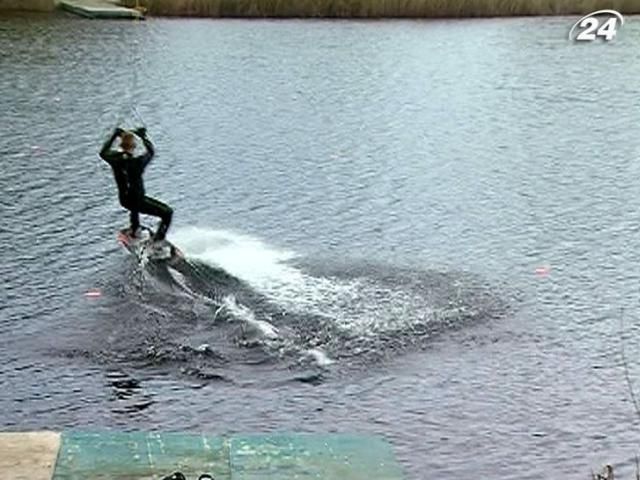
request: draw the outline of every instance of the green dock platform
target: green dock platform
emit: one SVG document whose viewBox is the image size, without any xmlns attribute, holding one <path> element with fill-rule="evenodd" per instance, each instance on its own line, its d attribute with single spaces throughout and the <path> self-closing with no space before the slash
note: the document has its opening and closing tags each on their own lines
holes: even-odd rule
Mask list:
<svg viewBox="0 0 640 480">
<path fill-rule="evenodd" d="M 60 434 L 52 432 L 31 433 L 0 433 L 0 469 L 7 478 L 37 480 L 158 480 L 177 471 L 183 473 L 188 480 L 195 479 L 206 473 L 218 480 L 400 480 L 404 477 L 389 444 L 378 437 L 366 436 L 339 435 L 273 434 L 221 436 L 173 433 L 161 433 L 69 432 Z"/>
<path fill-rule="evenodd" d="M 98 19 L 144 19 L 143 14 L 138 10 L 121 6 L 109 0 L 59 0 L 58 6 L 64 10 L 84 17 Z"/>
</svg>

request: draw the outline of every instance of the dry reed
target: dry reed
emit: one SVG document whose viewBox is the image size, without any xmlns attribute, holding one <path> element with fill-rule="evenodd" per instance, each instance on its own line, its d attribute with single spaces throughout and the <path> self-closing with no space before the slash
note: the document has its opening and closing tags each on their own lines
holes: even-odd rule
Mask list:
<svg viewBox="0 0 640 480">
<path fill-rule="evenodd" d="M 640 13 L 640 0 L 136 0 L 125 0 L 124 3 L 131 5 L 137 4 L 146 7 L 151 15 L 174 16 L 229 17 L 318 18 L 442 18 L 545 15 L 582 14 L 601 9 L 615 9 L 623 13 Z"/>
</svg>

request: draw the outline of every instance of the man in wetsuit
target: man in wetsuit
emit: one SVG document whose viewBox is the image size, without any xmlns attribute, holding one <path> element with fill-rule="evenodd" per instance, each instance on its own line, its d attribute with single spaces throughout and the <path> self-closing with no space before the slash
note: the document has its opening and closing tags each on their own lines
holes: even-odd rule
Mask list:
<svg viewBox="0 0 640 480">
<path fill-rule="evenodd" d="M 130 212 L 130 221 L 131 225 L 129 235 L 135 237 L 140 225 L 139 218 L 140 213 L 159 217 L 161 222 L 154 237 L 156 241 L 163 241 L 171 222 L 173 211 L 168 205 L 145 195 L 143 180 L 142 176 L 145 169 L 154 156 L 154 147 L 146 135 L 146 128 L 140 128 L 130 132 L 117 127 L 103 146 L 100 152 L 100 157 L 112 167 L 119 194 L 120 204 Z M 138 156 L 134 155 L 136 144 L 136 135 L 141 138 L 146 149 L 145 153 Z M 120 150 L 113 150 L 113 144 L 116 138 L 120 138 Z"/>
</svg>

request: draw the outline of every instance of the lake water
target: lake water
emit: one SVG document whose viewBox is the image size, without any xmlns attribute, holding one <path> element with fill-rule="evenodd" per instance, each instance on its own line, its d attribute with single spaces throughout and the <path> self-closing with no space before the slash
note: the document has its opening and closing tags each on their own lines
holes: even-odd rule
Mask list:
<svg viewBox="0 0 640 480">
<path fill-rule="evenodd" d="M 186 430 L 216 433 L 285 431 L 371 433 L 388 438 L 409 478 L 582 479 L 605 463 L 614 463 L 619 477 L 632 478 L 640 425 L 626 384 L 622 347 L 632 384 L 639 378 L 640 182 L 640 100 L 640 28 L 632 16 L 614 42 L 577 45 L 566 40 L 573 18 L 500 19 L 451 21 L 267 21 L 151 20 L 139 23 L 92 21 L 61 15 L 0 17 L 0 160 L 2 164 L 0 203 L 0 426 L 3 430 L 52 429 Z M 118 205 L 112 173 L 96 153 L 117 121 L 128 127 L 146 123 L 158 153 L 145 174 L 147 193 L 169 203 L 176 211 L 169 237 L 188 258 L 175 266 L 141 265 L 116 243 L 115 235 L 129 217 Z"/>
</svg>

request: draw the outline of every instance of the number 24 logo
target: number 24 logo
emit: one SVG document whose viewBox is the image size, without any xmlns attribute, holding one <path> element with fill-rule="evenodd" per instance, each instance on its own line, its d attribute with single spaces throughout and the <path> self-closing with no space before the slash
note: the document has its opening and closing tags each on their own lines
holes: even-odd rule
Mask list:
<svg viewBox="0 0 640 480">
<path fill-rule="evenodd" d="M 569 33 L 569 40 L 574 39 L 574 30 L 579 29 L 579 33 L 575 37 L 575 41 L 593 41 L 598 37 L 602 37 L 606 42 L 611 40 L 616 36 L 619 20 L 620 26 L 624 25 L 624 18 L 620 13 L 614 10 L 600 10 L 591 13 L 583 17 L 574 24 Z M 598 16 L 606 16 L 610 17 L 601 25 Z"/>
</svg>

